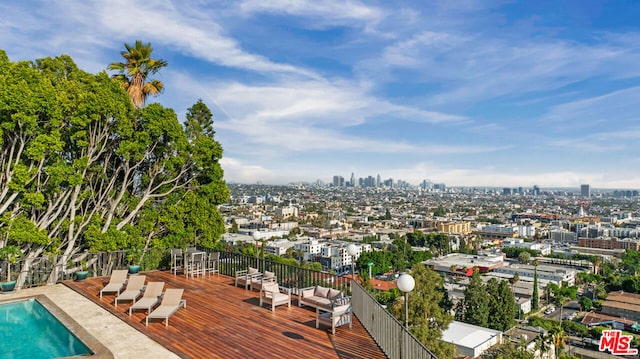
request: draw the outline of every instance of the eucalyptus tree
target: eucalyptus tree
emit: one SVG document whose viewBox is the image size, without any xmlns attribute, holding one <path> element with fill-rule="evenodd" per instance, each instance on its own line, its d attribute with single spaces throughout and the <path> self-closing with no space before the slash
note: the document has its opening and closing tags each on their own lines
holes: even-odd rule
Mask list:
<svg viewBox="0 0 640 359">
<path fill-rule="evenodd" d="M 124 44 L 126 51 L 120 51 L 125 62 L 113 62 L 108 67 L 109 70 L 115 70 L 119 72 L 113 76 L 127 92 L 131 100 L 136 108 L 140 108 L 145 105 L 146 98 L 150 95 L 156 95 L 162 91 L 164 87 L 163 83 L 156 79 L 148 79 L 149 75 L 156 74 L 161 68 L 166 67 L 168 63 L 161 59 L 154 59 L 150 57 L 153 50 L 150 43 L 144 44 L 141 40 L 137 40 L 134 45 Z"/>
<path fill-rule="evenodd" d="M 82 250 L 108 250 L 176 245 L 187 241 L 212 246 L 223 231 L 223 219 L 215 207 L 229 198 L 220 163 L 222 148 L 214 138 L 211 116 L 200 101 L 188 113 L 203 125 L 184 128 L 173 110 L 154 103 L 139 110 L 134 108 L 126 92 L 104 72 L 95 75 L 80 71 L 69 56 L 14 63 L 0 50 L 0 124 L 2 148 L 0 156 L 0 248 L 9 245 L 19 246 L 26 259 L 25 266 L 43 254 L 59 254 L 56 268 L 49 278 L 54 282 L 58 277 L 56 270 L 65 268 L 68 257 Z"/>
</svg>

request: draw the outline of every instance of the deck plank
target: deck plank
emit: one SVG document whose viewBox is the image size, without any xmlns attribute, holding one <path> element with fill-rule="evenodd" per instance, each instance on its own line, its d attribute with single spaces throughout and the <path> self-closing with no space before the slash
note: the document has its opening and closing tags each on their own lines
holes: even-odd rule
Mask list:
<svg viewBox="0 0 640 359">
<path fill-rule="evenodd" d="M 185 288 L 183 298 L 187 300 L 187 309 L 181 309 L 169 318 L 169 328 L 158 320 L 150 320 L 149 327 L 145 326 L 145 312 L 139 311 L 128 317 L 129 301 L 114 306 L 115 295 L 106 294 L 100 299 L 99 292 L 108 281 L 107 277 L 91 278 L 83 282 L 65 281 L 65 285 L 88 298 L 182 358 L 263 358 L 286 357 L 359 358 L 387 358 L 355 317 L 352 330 L 347 326 L 338 327 L 334 336 L 328 327 L 315 328 L 315 309 L 297 307 L 297 300 L 294 295 L 291 307 L 278 306 L 273 314 L 268 306 L 259 307 L 259 294 L 233 285 L 233 278 L 215 275 L 197 278 L 188 278 L 165 271 L 144 271 L 148 281 L 165 281 L 165 288 Z"/>
</svg>

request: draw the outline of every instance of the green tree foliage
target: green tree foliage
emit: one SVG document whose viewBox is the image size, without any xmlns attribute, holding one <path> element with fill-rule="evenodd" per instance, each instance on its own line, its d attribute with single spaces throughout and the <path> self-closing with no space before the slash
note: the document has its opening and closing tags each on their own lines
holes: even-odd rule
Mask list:
<svg viewBox="0 0 640 359">
<path fill-rule="evenodd" d="M 446 216 L 446 211 L 442 205 L 439 205 L 434 211 L 433 216 L 436 217 L 441 217 Z"/>
<path fill-rule="evenodd" d="M 467 287 L 464 292 L 464 322 L 484 327 L 488 327 L 489 315 L 489 301 L 490 297 L 487 294 L 485 285 L 483 283 L 478 271 L 474 269 L 474 272 Z"/>
<path fill-rule="evenodd" d="M 503 248 L 502 250 L 508 258 L 518 259 L 520 254 L 524 252 L 528 253 L 531 257 L 539 256 L 541 252 L 527 248 L 514 248 L 508 247 L 510 248 Z"/>
<path fill-rule="evenodd" d="M 593 308 L 593 304 L 592 300 L 589 297 L 585 296 L 581 296 L 579 300 L 580 306 L 582 310 L 587 311 L 591 310 Z"/>
<path fill-rule="evenodd" d="M 419 264 L 413 267 L 410 274 L 414 277 L 416 285 L 413 291 L 409 293 L 408 297 L 409 315 L 409 325 L 410 331 L 434 353 L 438 358 L 448 358 L 453 357 L 454 351 L 453 345 L 442 341 L 442 331 L 446 330 L 452 319 L 451 315 L 446 312 L 440 305 L 446 292 L 437 288 L 443 287 L 443 283 L 442 279 L 436 272 L 424 265 Z M 391 309 L 394 316 L 403 322 L 404 319 L 404 304 L 400 301 Z"/>
<path fill-rule="evenodd" d="M 633 276 L 637 275 L 640 268 L 640 251 L 629 250 L 625 250 L 621 259 L 620 267 L 628 274 Z"/>
<path fill-rule="evenodd" d="M 482 356 L 483 359 L 533 359 L 535 358 L 534 354 L 526 350 L 526 345 L 523 343 L 515 343 L 510 340 L 504 340 L 504 342 L 496 348 L 492 348 L 485 352 Z"/>
<path fill-rule="evenodd" d="M 505 331 L 514 325 L 518 308 L 508 280 L 499 281 L 492 277 L 485 286 L 482 282 L 479 274 L 476 270 L 471 278 L 471 282 L 465 291 L 464 305 L 461 307 L 465 314 L 461 316 L 462 320 L 468 323 L 502 331 Z M 484 322 L 486 313 L 486 322 Z"/>
<path fill-rule="evenodd" d="M 528 252 L 520 252 L 518 255 L 518 261 L 523 264 L 528 264 L 531 258 L 531 254 Z"/>
<path fill-rule="evenodd" d="M 69 56 L 14 63 L 0 50 L 0 139 L 2 146 L 0 169 L 4 175 L 0 179 L 0 230 L 4 236 L 2 244 L 18 246 L 27 258 L 35 258 L 44 253 L 61 254 L 56 270 L 65 266 L 68 258 L 81 250 L 106 250 L 180 245 L 190 243 L 212 246 L 224 230 L 224 224 L 216 206 L 228 200 L 228 192 L 219 162 L 223 153 L 220 144 L 214 139 L 210 114 L 201 101 L 188 110 L 188 121 L 201 124 L 200 128 L 193 126 L 183 127 L 172 109 L 154 103 L 139 110 L 134 109 L 126 92 L 104 72 L 95 75 L 80 71 Z M 57 280 L 56 272 L 48 277 Z"/>
<path fill-rule="evenodd" d="M 444 255 L 448 254 L 452 252 L 450 243 L 450 239 L 447 233 L 431 233 L 425 234 L 424 232 L 417 230 L 406 234 L 407 243 L 412 246 L 419 247 L 424 247 L 429 248 L 432 253 L 440 255 Z"/>
</svg>

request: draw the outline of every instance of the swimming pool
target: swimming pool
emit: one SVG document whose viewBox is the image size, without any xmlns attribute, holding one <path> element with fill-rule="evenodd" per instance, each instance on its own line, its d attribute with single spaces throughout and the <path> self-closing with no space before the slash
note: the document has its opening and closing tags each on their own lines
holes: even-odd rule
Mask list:
<svg viewBox="0 0 640 359">
<path fill-rule="evenodd" d="M 0 333 L 2 333 L 2 340 L 0 340 L 0 355 L 4 358 L 29 358 L 46 359 L 71 356 L 91 355 L 92 351 L 69 330 L 34 297 L 29 299 L 0 304 Z"/>
</svg>

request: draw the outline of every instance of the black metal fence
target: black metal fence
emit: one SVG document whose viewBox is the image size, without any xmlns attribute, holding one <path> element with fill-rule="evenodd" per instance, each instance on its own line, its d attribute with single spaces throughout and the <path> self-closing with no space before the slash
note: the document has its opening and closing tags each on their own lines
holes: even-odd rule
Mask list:
<svg viewBox="0 0 640 359">
<path fill-rule="evenodd" d="M 52 255 L 33 258 L 22 258 L 13 263 L 6 261 L 0 262 L 0 282 L 16 280 L 19 288 L 33 287 L 56 283 L 73 278 L 75 271 L 85 270 L 89 272 L 89 277 L 110 275 L 114 269 L 124 269 L 128 268 L 127 252 L 123 250 L 110 252 L 84 252 L 73 255 L 67 261 L 62 261 L 60 255 Z M 168 268 L 169 255 L 167 250 L 153 248 L 145 252 L 140 263 L 142 270 L 160 269 Z"/>
<path fill-rule="evenodd" d="M 298 294 L 299 289 L 320 285 L 326 287 L 343 290 L 346 294 L 350 293 L 349 282 L 347 278 L 324 272 L 320 272 L 297 266 L 293 266 L 277 262 L 271 260 L 258 258 L 237 253 L 227 252 L 220 252 L 220 273 L 228 276 L 235 277 L 236 270 L 244 270 L 250 267 L 257 268 L 260 272 L 269 271 L 275 273 L 279 285 L 291 288 L 293 294 Z"/>
</svg>

